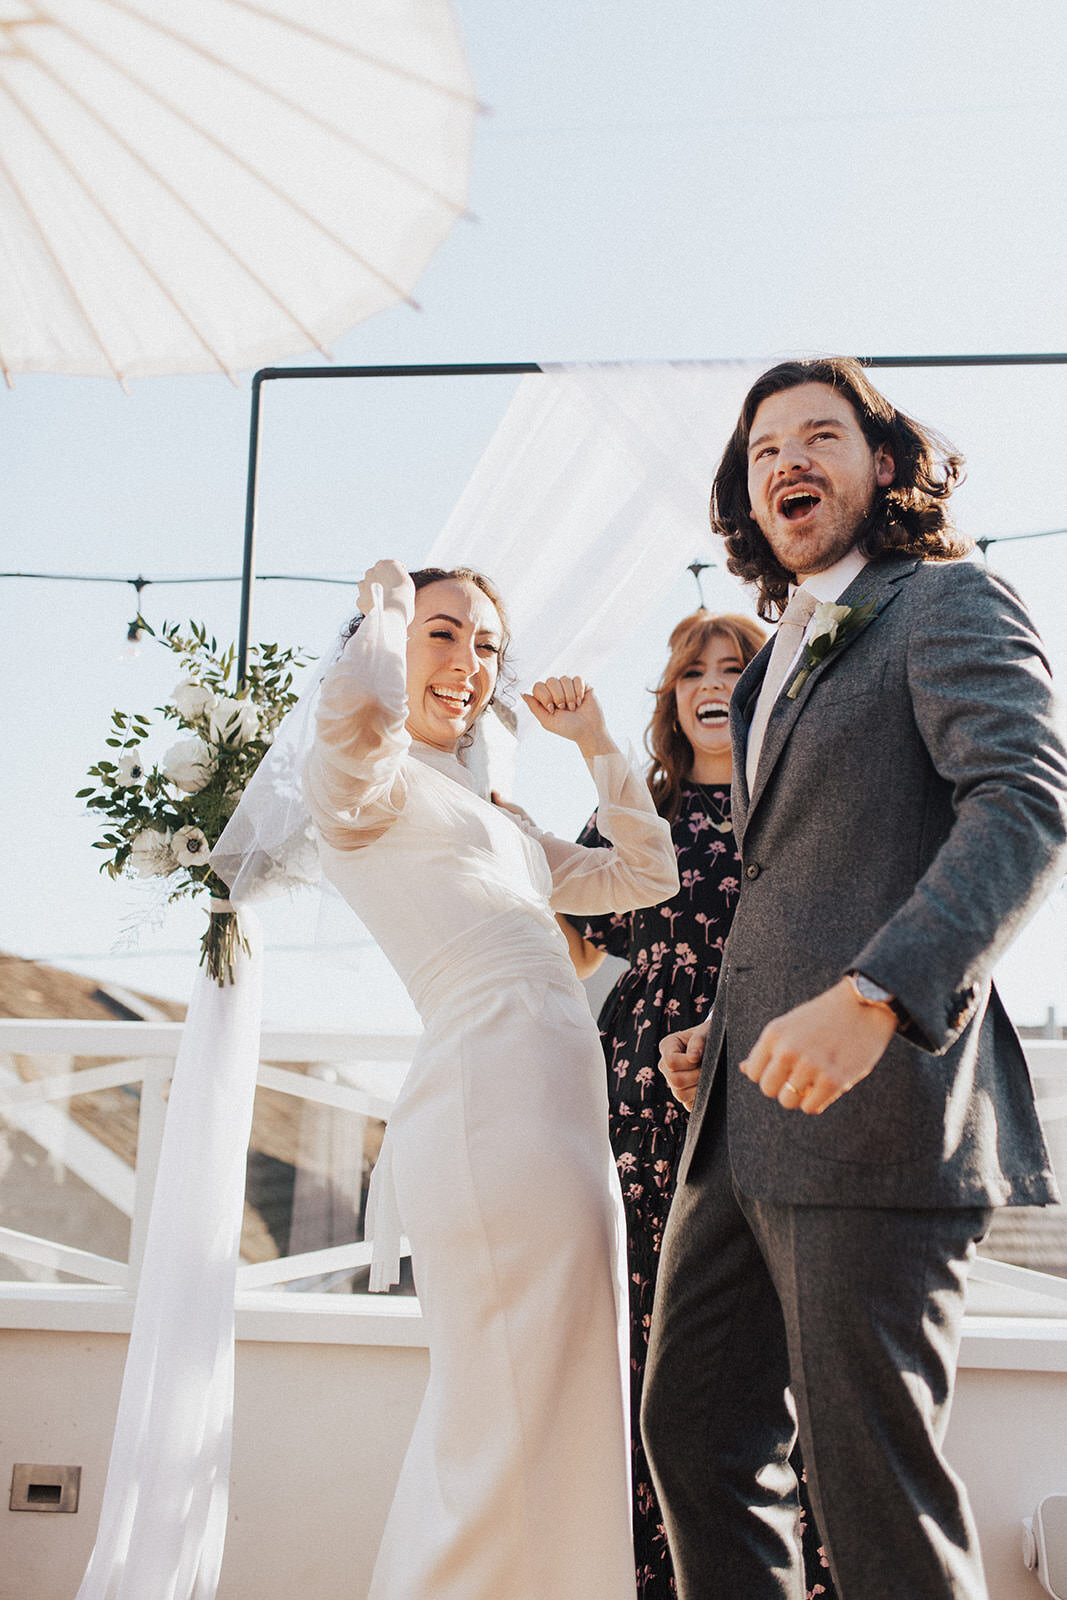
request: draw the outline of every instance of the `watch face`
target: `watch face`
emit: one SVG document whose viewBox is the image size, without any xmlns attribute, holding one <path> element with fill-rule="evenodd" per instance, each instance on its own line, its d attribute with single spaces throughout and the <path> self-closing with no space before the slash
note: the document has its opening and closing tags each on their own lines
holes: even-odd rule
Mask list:
<svg viewBox="0 0 1067 1600">
<path fill-rule="evenodd" d="M 857 989 L 864 998 L 879 1003 L 889 1002 L 892 998 L 891 992 L 861 973 L 853 974 Z"/>
<path fill-rule="evenodd" d="M 909 1016 L 892 992 L 887 990 L 862 973 L 852 971 L 847 975 L 854 986 L 857 995 L 862 1003 L 887 1006 L 896 1017 L 898 1029 L 911 1026 Z"/>
</svg>

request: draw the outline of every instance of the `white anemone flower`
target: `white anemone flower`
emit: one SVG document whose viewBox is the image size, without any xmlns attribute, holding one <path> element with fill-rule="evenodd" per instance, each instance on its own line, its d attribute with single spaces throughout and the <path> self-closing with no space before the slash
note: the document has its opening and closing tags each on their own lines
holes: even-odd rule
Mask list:
<svg viewBox="0 0 1067 1600">
<path fill-rule="evenodd" d="M 203 864 L 207 860 L 210 850 L 210 843 L 201 829 L 195 826 L 189 825 L 176 831 L 171 840 L 171 849 L 178 864 L 187 867 Z"/>
<path fill-rule="evenodd" d="M 132 840 L 129 864 L 135 875 L 141 878 L 166 875 L 174 871 L 177 865 L 171 849 L 171 834 L 146 828 L 137 833 Z"/>
<path fill-rule="evenodd" d="M 190 723 L 211 712 L 219 700 L 214 691 L 192 678 L 181 680 L 172 692 L 171 701 L 183 720 Z"/>
<path fill-rule="evenodd" d="M 139 784 L 144 781 L 145 773 L 138 747 L 123 753 L 118 760 L 115 782 L 118 787 L 129 787 Z"/>
<path fill-rule="evenodd" d="M 217 757 L 211 747 L 201 737 L 197 736 L 176 743 L 168 751 L 163 759 L 162 768 L 167 779 L 185 793 L 196 793 L 205 787 L 217 770 Z"/>
<path fill-rule="evenodd" d="M 212 736 L 221 744 L 242 745 L 255 738 L 259 731 L 259 710 L 250 699 L 218 697 L 216 705 L 209 711 L 209 725 Z"/>
</svg>

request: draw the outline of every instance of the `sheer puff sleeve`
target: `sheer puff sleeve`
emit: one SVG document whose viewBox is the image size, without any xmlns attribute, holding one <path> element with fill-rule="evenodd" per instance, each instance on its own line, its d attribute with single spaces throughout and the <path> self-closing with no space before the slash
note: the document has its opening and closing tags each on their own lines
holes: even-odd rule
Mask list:
<svg viewBox="0 0 1067 1600">
<path fill-rule="evenodd" d="M 384 604 L 381 587 L 374 585 L 375 604 L 348 641 L 341 656 L 323 677 L 314 741 L 304 775 L 304 793 L 315 825 L 324 842 L 340 851 L 358 849 L 381 837 L 403 809 L 408 790 L 403 765 L 411 741 L 406 729 L 406 647 L 409 618 L 407 605 L 394 595 Z"/>
<path fill-rule="evenodd" d="M 629 960 L 633 923 L 633 912 L 594 915 L 566 914 L 568 920 L 586 942 L 605 953 Z M 596 826 L 595 813 L 578 835 L 577 843 L 585 847 L 603 847 L 609 842 L 601 836 Z"/>
<path fill-rule="evenodd" d="M 525 828 L 543 847 L 552 875 L 551 907 L 556 911 L 575 916 L 623 912 L 660 903 L 676 895 L 680 885 L 669 823 L 656 813 L 646 784 L 621 753 L 595 756 L 589 764 L 600 797 L 595 825 L 600 836 L 611 844 L 594 848 L 557 838 L 530 825 Z"/>
</svg>

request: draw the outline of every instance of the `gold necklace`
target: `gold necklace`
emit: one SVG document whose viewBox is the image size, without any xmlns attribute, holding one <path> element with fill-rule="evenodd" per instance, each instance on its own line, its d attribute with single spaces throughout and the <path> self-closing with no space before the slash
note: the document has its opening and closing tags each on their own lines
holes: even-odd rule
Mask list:
<svg viewBox="0 0 1067 1600">
<path fill-rule="evenodd" d="M 711 818 L 711 825 L 714 830 L 721 834 L 732 832 L 732 823 L 729 813 L 730 800 L 728 796 L 725 810 L 719 803 L 707 790 L 703 784 L 691 779 L 690 783 L 697 789 L 709 806 L 715 806 L 718 811 L 718 820 Z"/>
</svg>

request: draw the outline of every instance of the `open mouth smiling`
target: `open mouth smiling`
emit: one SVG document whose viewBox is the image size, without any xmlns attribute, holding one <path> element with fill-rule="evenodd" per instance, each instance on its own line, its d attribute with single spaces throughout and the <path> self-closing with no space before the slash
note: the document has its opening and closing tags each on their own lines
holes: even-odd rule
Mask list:
<svg viewBox="0 0 1067 1600">
<path fill-rule="evenodd" d="M 728 705 L 724 702 L 710 700 L 701 702 L 695 709 L 694 715 L 698 724 L 703 727 L 720 727 L 725 725 L 728 719 Z"/>
<path fill-rule="evenodd" d="M 778 498 L 777 509 L 780 515 L 790 522 L 798 522 L 810 515 L 821 503 L 821 495 L 816 491 L 806 488 L 789 490 Z"/>
<path fill-rule="evenodd" d="M 447 689 L 431 685 L 430 690 L 431 695 L 448 711 L 457 714 L 461 714 L 469 708 L 473 697 L 470 690 Z"/>
</svg>

